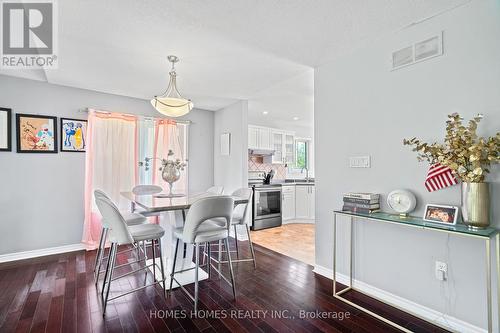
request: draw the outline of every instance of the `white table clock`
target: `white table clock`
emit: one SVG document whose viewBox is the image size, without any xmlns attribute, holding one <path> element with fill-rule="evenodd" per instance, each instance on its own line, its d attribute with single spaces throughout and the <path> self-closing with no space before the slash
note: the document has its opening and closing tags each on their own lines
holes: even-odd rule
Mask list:
<svg viewBox="0 0 500 333">
<path fill-rule="evenodd" d="M 395 190 L 390 192 L 387 198 L 387 203 L 390 208 L 398 213 L 402 216 L 408 216 L 408 214 L 415 209 L 416 205 L 416 198 L 414 194 L 407 190 L 398 189 L 400 190 Z"/>
</svg>

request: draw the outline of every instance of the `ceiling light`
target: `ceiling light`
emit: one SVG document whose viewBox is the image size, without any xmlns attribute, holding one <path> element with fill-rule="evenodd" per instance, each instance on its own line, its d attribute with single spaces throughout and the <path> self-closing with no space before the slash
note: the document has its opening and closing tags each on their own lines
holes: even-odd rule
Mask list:
<svg viewBox="0 0 500 333">
<path fill-rule="evenodd" d="M 268 111 L 263 111 L 262 113 L 263 115 L 267 115 L 268 113 Z"/>
<path fill-rule="evenodd" d="M 170 79 L 168 87 L 164 93 L 160 96 L 155 96 L 151 101 L 151 103 L 156 110 L 161 113 L 167 116 L 174 117 L 178 117 L 186 114 L 190 112 L 193 107 L 193 103 L 189 99 L 185 99 L 180 93 L 177 88 L 176 83 L 176 78 L 175 63 L 179 61 L 178 57 L 172 55 L 168 55 L 168 60 L 172 65 L 171 69 L 169 73 Z"/>
<path fill-rule="evenodd" d="M 299 121 L 299 117 L 293 117 L 293 120 L 297 121 L 298 119 Z"/>
</svg>

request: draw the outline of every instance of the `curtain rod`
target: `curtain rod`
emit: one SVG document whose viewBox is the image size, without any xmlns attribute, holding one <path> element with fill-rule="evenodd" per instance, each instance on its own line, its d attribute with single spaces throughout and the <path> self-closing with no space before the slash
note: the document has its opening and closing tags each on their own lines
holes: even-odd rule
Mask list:
<svg viewBox="0 0 500 333">
<path fill-rule="evenodd" d="M 119 112 L 120 113 L 125 115 L 132 116 L 140 117 L 140 118 L 152 120 L 157 119 L 167 119 L 175 121 L 176 123 L 183 124 L 192 124 L 193 122 L 189 120 L 178 120 L 171 118 L 165 117 L 159 118 L 151 116 L 144 115 L 138 114 L 134 114 Z M 97 112 L 106 113 L 113 113 L 117 111 L 101 110 L 96 110 L 92 108 L 87 107 L 85 108 L 77 110 L 80 112 L 84 112 L 88 113 L 90 108 Z"/>
</svg>

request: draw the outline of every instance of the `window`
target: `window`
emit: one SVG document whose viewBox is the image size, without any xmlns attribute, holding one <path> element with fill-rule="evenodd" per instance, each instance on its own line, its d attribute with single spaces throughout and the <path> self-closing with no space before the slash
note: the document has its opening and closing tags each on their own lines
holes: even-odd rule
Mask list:
<svg viewBox="0 0 500 333">
<path fill-rule="evenodd" d="M 308 154 L 309 147 L 309 143 L 308 140 L 301 139 L 297 139 L 299 140 L 296 140 L 296 163 L 295 167 L 298 169 L 304 169 L 309 167 Z"/>
</svg>

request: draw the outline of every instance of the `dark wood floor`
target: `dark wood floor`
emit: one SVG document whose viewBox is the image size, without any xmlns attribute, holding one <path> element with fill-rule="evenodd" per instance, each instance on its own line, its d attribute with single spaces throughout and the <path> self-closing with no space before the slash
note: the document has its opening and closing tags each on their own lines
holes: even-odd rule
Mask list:
<svg viewBox="0 0 500 333">
<path fill-rule="evenodd" d="M 102 317 L 100 299 L 94 286 L 92 273 L 95 251 L 87 252 L 82 251 L 33 259 L 0 265 L 0 332 L 208 332 L 364 332 L 368 333 L 387 332 L 399 332 L 393 328 L 332 297 L 332 281 L 312 273 L 312 267 L 256 245 L 258 265 L 255 271 L 251 263 L 234 264 L 237 283 L 237 301 L 233 300 L 230 288 L 216 277 L 200 283 L 200 310 L 215 310 L 201 312 L 217 317 L 211 318 L 191 318 L 192 303 L 180 290 L 176 290 L 165 300 L 160 288 L 148 288 L 111 302 L 106 317 Z M 355 292 L 349 292 L 352 299 L 416 332 L 445 332 L 444 330 Z M 111 291 L 123 290 L 144 284 L 144 274 L 137 274 L 117 281 Z M 300 311 L 322 311 L 335 318 L 300 318 Z M 124 254 L 119 256 L 119 261 L 124 264 L 129 258 Z M 167 310 L 177 310 L 177 318 L 168 315 Z M 246 248 L 246 242 L 240 242 L 240 249 Z M 262 316 L 264 310 L 278 312 L 268 312 L 266 316 Z M 276 318 L 280 315 L 294 318 Z M 236 314 L 240 319 L 231 318 Z"/>
</svg>

